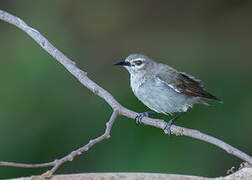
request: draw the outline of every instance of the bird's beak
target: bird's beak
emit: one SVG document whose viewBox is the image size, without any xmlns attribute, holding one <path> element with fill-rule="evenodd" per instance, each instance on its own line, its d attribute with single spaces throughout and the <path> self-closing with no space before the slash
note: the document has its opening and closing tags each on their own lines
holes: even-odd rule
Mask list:
<svg viewBox="0 0 252 180">
<path fill-rule="evenodd" d="M 130 66 L 132 65 L 128 62 L 123 61 L 119 62 L 118 62 L 113 65 L 116 65 L 129 66 Z"/>
</svg>

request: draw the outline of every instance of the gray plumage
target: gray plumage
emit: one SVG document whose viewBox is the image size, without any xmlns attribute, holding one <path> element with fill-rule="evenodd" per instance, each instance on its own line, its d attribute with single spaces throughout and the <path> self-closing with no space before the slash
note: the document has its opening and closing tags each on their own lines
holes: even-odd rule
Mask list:
<svg viewBox="0 0 252 180">
<path fill-rule="evenodd" d="M 208 105 L 207 103 L 202 100 L 202 98 L 206 98 L 215 100 L 220 101 L 220 100 L 203 89 L 203 86 L 201 81 L 190 75 L 183 72 L 180 72 L 169 66 L 165 64 L 158 63 L 154 61 L 146 56 L 139 54 L 133 54 L 126 57 L 125 61 L 117 63 L 116 65 L 123 65 L 127 69 L 130 74 L 130 84 L 134 94 L 141 102 L 151 109 L 158 113 L 169 114 L 176 112 L 185 112 L 196 103 Z"/>
</svg>

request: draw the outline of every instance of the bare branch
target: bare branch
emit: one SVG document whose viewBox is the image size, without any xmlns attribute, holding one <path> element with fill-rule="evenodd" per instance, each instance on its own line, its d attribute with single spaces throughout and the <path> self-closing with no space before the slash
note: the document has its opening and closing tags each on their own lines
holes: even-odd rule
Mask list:
<svg viewBox="0 0 252 180">
<path fill-rule="evenodd" d="M 221 177 L 213 178 L 196 176 L 186 175 L 169 174 L 153 173 L 89 173 L 77 174 L 57 175 L 53 176 L 53 180 L 81 180 L 79 179 L 88 180 L 110 180 L 114 179 L 119 180 L 134 180 L 138 179 L 143 180 L 159 180 L 157 179 L 164 180 L 251 180 L 252 176 L 252 168 L 244 168 L 240 170 L 239 170 L 232 174 L 224 177 Z M 32 180 L 40 180 L 44 179 L 44 176 L 33 176 Z M 32 177 L 26 177 L 28 178 L 24 178 L 10 179 L 13 180 L 31 180 L 31 178 Z"/>
<path fill-rule="evenodd" d="M 217 146 L 218 147 L 224 150 L 228 153 L 233 155 L 249 163 L 250 164 L 252 164 L 252 157 L 243 152 L 236 148 L 216 138 L 206 134 L 199 132 L 201 131 L 186 128 L 178 126 L 172 125 L 171 130 L 172 134 L 174 134 L 178 136 L 186 136 L 201 140 Z M 166 126 L 166 122 L 162 120 L 149 118 L 148 117 L 144 117 L 142 120 L 142 122 L 146 125 L 154 126 L 154 127 L 162 129 Z M 136 117 L 137 113 L 129 110 L 123 107 L 122 106 L 121 114 L 130 118 L 132 118 Z"/>
<path fill-rule="evenodd" d="M 89 141 L 89 143 L 82 147 L 74 151 L 73 151 L 68 155 L 60 159 L 55 161 L 55 165 L 54 166 L 51 170 L 52 173 L 54 173 L 59 167 L 61 165 L 65 162 L 68 161 L 72 161 L 75 156 L 80 155 L 84 152 L 87 151 L 93 146 L 97 143 L 109 138 L 110 138 L 110 132 L 112 128 L 114 122 L 118 115 L 118 110 L 115 110 L 111 116 L 109 121 L 106 124 L 106 129 L 103 135 L 100 136 L 96 138 Z"/>
<path fill-rule="evenodd" d="M 34 168 L 45 167 L 54 166 L 55 162 L 54 164 L 54 160 L 53 162 L 44 163 L 36 164 L 32 164 L 20 163 L 10 162 L 0 161 L 0 166 L 4 166 L 15 167 L 30 168 Z"/>
<path fill-rule="evenodd" d="M 122 115 L 133 119 L 136 117 L 137 113 L 126 108 L 119 104 L 115 99 L 110 93 L 88 78 L 87 73 L 76 66 L 74 62 L 67 57 L 61 52 L 57 49 L 42 35 L 38 31 L 31 27 L 26 24 L 23 20 L 4 11 L 0 10 L 0 19 L 13 25 L 21 29 L 25 32 L 39 44 L 42 48 L 56 59 L 60 63 L 74 76 L 86 87 L 99 96 L 105 100 L 111 107 L 114 111 L 110 119 L 107 124 L 107 127 L 104 134 L 92 140 L 84 146 L 72 152 L 68 155 L 58 160 L 52 162 L 39 164 L 28 164 L 5 162 L 0 162 L 0 166 L 10 166 L 32 168 L 49 166 L 53 166 L 49 174 L 49 176 L 57 170 L 60 165 L 67 161 L 71 161 L 76 156 L 86 151 L 91 147 L 97 143 L 102 141 L 105 139 L 110 137 L 110 132 L 112 127 L 115 120 L 118 115 Z M 224 142 L 218 139 L 195 130 L 172 125 L 171 129 L 172 133 L 178 136 L 186 136 L 201 140 L 210 143 L 243 160 L 252 165 L 252 157 L 239 150 Z M 165 121 L 159 119 L 155 119 L 144 117 L 142 120 L 143 124 L 148 125 L 162 129 L 165 127 L 166 123 Z"/>
<path fill-rule="evenodd" d="M 68 161 L 72 161 L 76 156 L 80 155 L 84 152 L 89 150 L 91 147 L 100 142 L 106 139 L 110 138 L 110 133 L 114 122 L 118 115 L 118 110 L 115 110 L 112 114 L 109 121 L 106 124 L 106 128 L 104 134 L 96 138 L 89 141 L 89 143 L 82 147 L 74 151 L 73 151 L 69 154 L 58 160 L 53 161 L 53 162 L 37 164 L 28 164 L 20 163 L 8 162 L 0 161 L 0 166 L 10 166 L 14 167 L 31 168 L 46 167 L 53 166 L 53 168 L 49 171 L 51 172 L 46 172 L 45 174 L 46 177 L 50 177 L 62 164 Z"/>
</svg>

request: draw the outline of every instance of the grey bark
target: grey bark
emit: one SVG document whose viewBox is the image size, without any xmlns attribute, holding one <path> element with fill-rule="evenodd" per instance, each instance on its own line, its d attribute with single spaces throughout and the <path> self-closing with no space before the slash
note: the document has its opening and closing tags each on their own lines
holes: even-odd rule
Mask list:
<svg viewBox="0 0 252 180">
<path fill-rule="evenodd" d="M 210 178 L 204 177 L 185 175 L 168 174 L 150 173 L 89 173 L 66 175 L 56 175 L 51 178 L 51 180 L 252 180 L 252 168 L 244 168 L 232 174 L 225 177 Z M 31 177 L 21 178 L 11 179 L 12 180 L 46 180 L 41 176 L 35 176 Z"/>
</svg>

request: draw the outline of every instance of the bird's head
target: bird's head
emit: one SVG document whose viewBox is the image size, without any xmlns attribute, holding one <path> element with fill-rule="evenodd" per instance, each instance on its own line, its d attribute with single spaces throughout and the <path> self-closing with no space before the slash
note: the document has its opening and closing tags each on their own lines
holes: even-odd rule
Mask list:
<svg viewBox="0 0 252 180">
<path fill-rule="evenodd" d="M 115 65 L 121 65 L 125 67 L 129 72 L 129 73 L 134 75 L 135 74 L 141 72 L 143 73 L 144 72 L 150 71 L 152 68 L 153 63 L 154 63 L 151 59 L 146 56 L 139 54 L 130 54 L 125 60 L 114 64 Z"/>
</svg>

